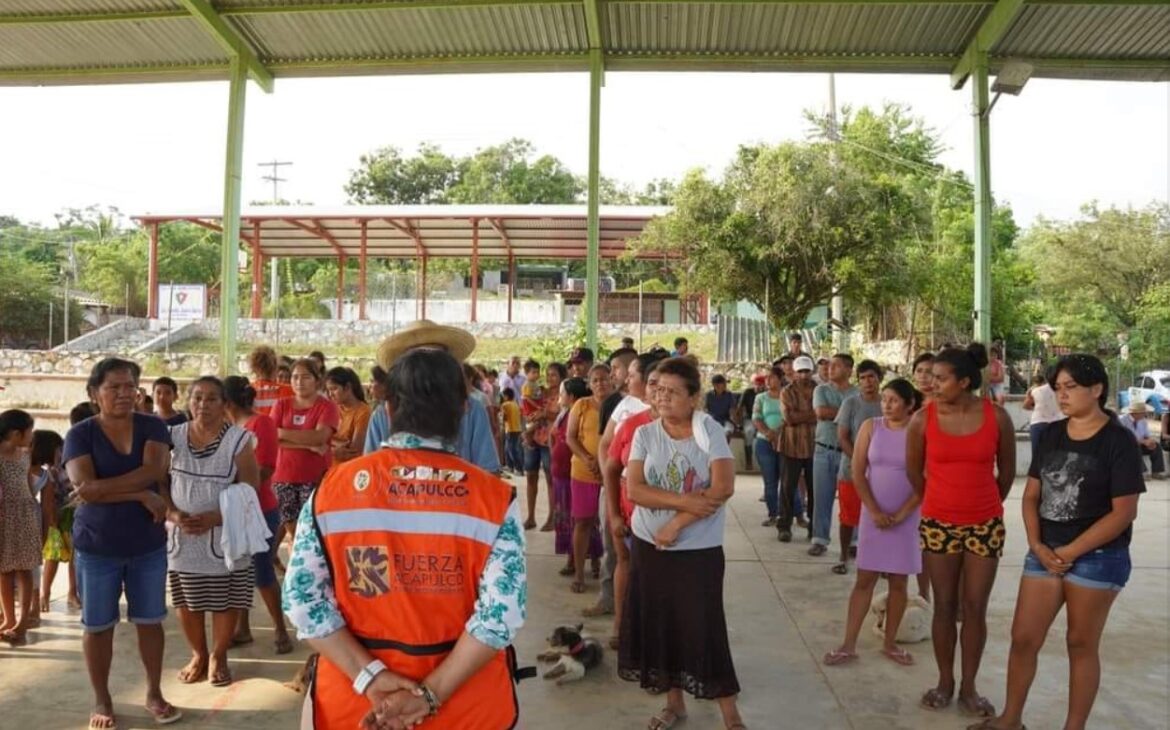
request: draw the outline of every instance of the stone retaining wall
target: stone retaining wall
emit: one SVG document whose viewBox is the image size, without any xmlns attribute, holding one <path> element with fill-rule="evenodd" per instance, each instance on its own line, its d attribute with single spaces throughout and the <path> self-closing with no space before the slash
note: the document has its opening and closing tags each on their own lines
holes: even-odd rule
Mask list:
<svg viewBox="0 0 1170 730">
<path fill-rule="evenodd" d="M 307 344 L 320 343 L 323 347 L 332 344 L 352 345 L 378 342 L 395 331 L 395 324 L 386 321 L 290 320 L 271 320 L 239 319 L 237 333 L 239 341 L 254 343 L 262 342 Z M 574 331 L 575 324 L 477 323 L 461 323 L 456 325 L 479 338 L 530 338 L 568 335 Z M 644 324 L 642 328 L 643 335 L 655 335 L 683 330 L 699 333 L 714 333 L 718 328 L 714 325 L 654 325 Z M 598 333 L 605 337 L 637 336 L 637 324 L 600 324 Z M 197 326 L 198 336 L 215 339 L 219 336 L 220 320 L 205 320 Z M 404 326 L 400 322 L 396 327 L 400 329 Z"/>
</svg>

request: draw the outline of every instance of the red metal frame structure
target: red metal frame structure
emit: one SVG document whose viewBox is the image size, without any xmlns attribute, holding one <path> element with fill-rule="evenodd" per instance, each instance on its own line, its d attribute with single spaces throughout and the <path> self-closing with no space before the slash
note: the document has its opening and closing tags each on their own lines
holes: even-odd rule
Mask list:
<svg viewBox="0 0 1170 730">
<path fill-rule="evenodd" d="M 427 265 L 430 258 L 469 258 L 471 266 L 471 322 L 478 321 L 478 281 L 481 257 L 505 259 L 509 270 L 508 319 L 511 323 L 517 260 L 524 259 L 585 259 L 587 255 L 587 211 L 585 205 L 437 206 L 347 206 L 336 208 L 312 206 L 257 206 L 241 211 L 241 238 L 252 250 L 251 317 L 261 317 L 264 292 L 263 264 L 272 257 L 338 258 L 339 263 L 337 316 L 343 311 L 346 260 L 351 256 L 358 257 L 358 317 L 366 320 L 368 258 L 405 258 L 417 260 L 419 318 L 426 318 Z M 650 220 L 670 210 L 659 206 L 601 206 L 601 258 L 615 259 L 625 253 L 630 240 L 640 234 Z M 157 317 L 158 241 L 160 226 L 175 222 L 188 222 L 222 233 L 220 213 L 149 213 L 133 216 L 150 234 L 148 275 L 150 317 Z"/>
</svg>

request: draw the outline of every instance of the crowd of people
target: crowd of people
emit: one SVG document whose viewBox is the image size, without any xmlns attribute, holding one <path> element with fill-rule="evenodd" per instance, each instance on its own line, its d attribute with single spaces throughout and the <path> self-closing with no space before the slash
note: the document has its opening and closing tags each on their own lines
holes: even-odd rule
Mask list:
<svg viewBox="0 0 1170 730">
<path fill-rule="evenodd" d="M 1129 544 L 1146 455 L 1160 478 L 1161 453 L 1136 406 L 1120 418 L 1107 409 L 1110 385 L 1103 365 L 1092 355 L 1070 355 L 1054 363 L 1027 394 L 1032 455 L 1023 501 L 1027 554 L 1013 627 L 1006 702 L 1001 714 L 978 689 L 988 602 L 1007 541 L 1002 508 L 1016 476 L 1015 427 L 1003 406 L 1003 362 L 979 343 L 916 357 L 906 378 L 890 376 L 880 364 L 841 353 L 815 359 L 794 334 L 785 353 L 736 394 L 722 373 L 705 381 L 685 339 L 640 353 L 629 339 L 601 362 L 588 347 L 576 347 L 561 363 L 512 357 L 502 372 L 468 363 L 476 340 L 462 329 L 418 321 L 383 341 L 367 382 L 350 367 L 328 367 L 321 351 L 296 360 L 260 346 L 249 355 L 250 377 L 198 377 L 183 390 L 172 378 L 156 378 L 146 393 L 137 363 L 112 357 L 95 365 L 64 439 L 17 409 L 0 414 L 0 639 L 20 647 L 49 606 L 58 565 L 68 565 L 67 609 L 80 611 L 85 659 L 95 698 L 90 730 L 116 727 L 109 677 L 121 598 L 136 629 L 146 680 L 145 706 L 160 725 L 182 718 L 160 689 L 168 595 L 192 654 L 177 680 L 223 687 L 234 682 L 229 650 L 254 641 L 248 616 L 257 592 L 273 622 L 275 654 L 293 652 L 292 630 L 313 647 L 311 718 L 317 727 L 510 727 L 516 722 L 514 638 L 524 623 L 528 595 L 525 532 L 536 529 L 542 475 L 546 490 L 544 532 L 551 532 L 569 592 L 596 592 L 582 614 L 613 619 L 608 644 L 617 654 L 618 675 L 665 700 L 647 727 L 666 730 L 687 716 L 685 694 L 718 702 L 726 728 L 744 728 L 723 603 L 724 521 L 735 486 L 734 439 L 743 437 L 743 461 L 761 473 L 765 526 L 784 544 L 801 531 L 810 557 L 826 556 L 837 539 L 833 574 L 857 573 L 846 605 L 844 639 L 822 658 L 832 668 L 858 662 L 858 640 L 880 580 L 887 584 L 881 656 L 902 667 L 917 661 L 897 640 L 911 598 L 927 605 L 938 680 L 920 699 L 927 710 L 956 706 L 982 728 L 1019 729 L 1040 648 L 1061 607 L 1066 607 L 1071 671 L 1067 728 L 1085 727 L 1099 682 L 1097 647 L 1112 603 L 1130 575 Z"/>
</svg>

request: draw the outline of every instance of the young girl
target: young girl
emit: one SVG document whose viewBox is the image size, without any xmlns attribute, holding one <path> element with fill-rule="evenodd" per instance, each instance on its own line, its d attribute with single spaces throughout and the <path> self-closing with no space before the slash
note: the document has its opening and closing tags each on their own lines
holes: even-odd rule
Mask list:
<svg viewBox="0 0 1170 730">
<path fill-rule="evenodd" d="M 68 609 L 77 611 L 80 607 L 74 567 L 72 563 L 72 526 L 74 507 L 68 504 L 71 486 L 60 467 L 64 441 L 57 432 L 46 430 L 35 430 L 33 437 L 29 476 L 34 492 L 39 493 L 41 501 L 43 557 L 44 567 L 40 591 L 40 606 L 43 611 L 48 611 L 50 607 L 51 591 L 59 563 L 68 563 Z"/>
<path fill-rule="evenodd" d="M 33 438 L 33 418 L 22 410 L 8 410 L 0 414 L 0 601 L 3 605 L 4 619 L 0 627 L 0 639 L 14 646 L 25 644 L 31 613 L 33 594 L 33 571 L 41 562 L 40 510 L 28 482 L 29 449 Z M 18 621 L 15 598 L 19 587 L 20 608 Z"/>
</svg>

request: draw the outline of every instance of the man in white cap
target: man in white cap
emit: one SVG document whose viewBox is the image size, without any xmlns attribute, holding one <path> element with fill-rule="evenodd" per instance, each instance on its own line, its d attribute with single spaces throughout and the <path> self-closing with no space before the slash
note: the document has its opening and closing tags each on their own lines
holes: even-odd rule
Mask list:
<svg viewBox="0 0 1170 730">
<path fill-rule="evenodd" d="M 1147 420 L 1147 409 L 1145 403 L 1136 400 L 1130 404 L 1123 415 L 1119 417 L 1120 423 L 1131 431 L 1137 441 L 1142 454 L 1150 458 L 1152 478 L 1157 480 L 1166 479 L 1164 460 L 1158 441 L 1151 437 Z M 1142 468 L 1145 472 L 1144 458 Z"/>
<path fill-rule="evenodd" d="M 781 408 L 784 418 L 781 434 L 780 448 L 784 461 L 784 468 L 781 501 L 781 514 L 777 523 L 778 537 L 781 542 L 790 542 L 792 538 L 791 529 L 794 516 L 793 503 L 802 475 L 808 488 L 814 486 L 813 461 L 815 445 L 814 434 L 817 417 L 813 405 L 814 384 L 812 377 L 815 365 L 812 359 L 806 355 L 799 355 L 793 362 L 794 380 L 781 391 Z M 815 511 L 815 489 L 807 488 L 806 508 L 809 516 Z M 809 521 L 809 539 L 813 535 Z"/>
<path fill-rule="evenodd" d="M 471 334 L 459 328 L 439 325 L 427 320 L 419 320 L 408 325 L 384 340 L 377 350 L 378 364 L 388 372 L 397 359 L 407 352 L 418 349 L 444 350 L 461 363 L 474 351 L 477 342 Z M 468 398 L 467 406 L 460 424 L 456 446 L 457 455 L 490 473 L 499 474 L 501 467 L 486 409 L 477 399 Z M 368 426 L 364 450 L 367 454 L 378 450 L 390 433 L 389 411 L 384 403 L 375 409 Z"/>
</svg>

